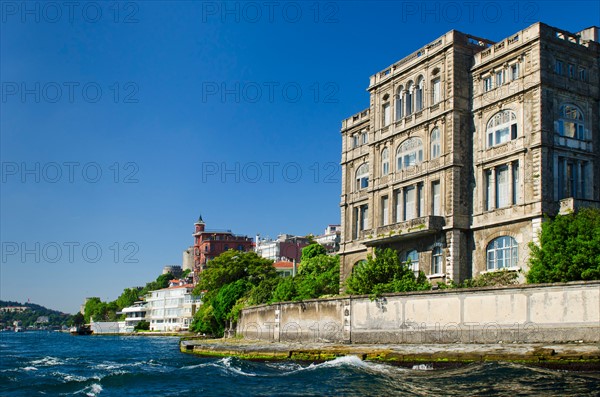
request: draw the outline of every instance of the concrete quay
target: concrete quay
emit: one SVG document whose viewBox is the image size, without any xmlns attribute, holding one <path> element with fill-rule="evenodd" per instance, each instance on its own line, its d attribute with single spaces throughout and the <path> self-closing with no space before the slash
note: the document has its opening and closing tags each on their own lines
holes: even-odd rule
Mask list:
<svg viewBox="0 0 600 397">
<path fill-rule="evenodd" d="M 180 351 L 206 357 L 235 357 L 252 360 L 278 360 L 325 361 L 344 356 L 356 356 L 363 360 L 383 362 L 396 365 L 407 366 L 430 364 L 433 368 L 453 365 L 487 361 L 523 363 L 552 368 L 575 370 L 600 370 L 600 345 L 585 343 L 557 344 L 520 344 L 516 343 L 504 344 L 396 344 L 392 345 L 382 344 L 342 344 L 320 343 L 287 343 L 237 339 L 206 339 L 184 338 L 180 341 Z"/>
</svg>

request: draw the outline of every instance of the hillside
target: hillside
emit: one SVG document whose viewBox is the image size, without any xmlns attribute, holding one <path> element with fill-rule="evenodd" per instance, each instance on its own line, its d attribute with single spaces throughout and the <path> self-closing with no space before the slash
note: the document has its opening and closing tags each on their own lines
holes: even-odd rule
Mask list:
<svg viewBox="0 0 600 397">
<path fill-rule="evenodd" d="M 10 306 L 24 306 L 30 308 L 23 312 L 0 312 L 0 327 L 3 328 L 7 326 L 12 325 L 14 321 L 21 321 L 23 327 L 36 326 L 36 322 L 39 317 L 48 317 L 48 323 L 40 324 L 43 326 L 58 326 L 67 325 L 70 315 L 35 304 L 31 303 L 23 303 L 11 301 L 0 301 L 0 308 Z"/>
</svg>

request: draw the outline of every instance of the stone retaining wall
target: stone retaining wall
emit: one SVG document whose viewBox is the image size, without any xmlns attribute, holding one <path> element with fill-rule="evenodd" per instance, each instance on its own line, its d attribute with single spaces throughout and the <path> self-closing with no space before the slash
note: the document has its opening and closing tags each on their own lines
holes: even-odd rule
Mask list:
<svg viewBox="0 0 600 397">
<path fill-rule="evenodd" d="M 600 342 L 600 281 L 555 284 L 417 292 L 400 294 L 387 294 L 373 301 L 365 296 L 350 296 L 334 299 L 325 299 L 257 306 L 242 310 L 236 333 L 247 339 L 286 342 L 385 343 L 513 343 L 561 343 L 575 341 Z"/>
</svg>

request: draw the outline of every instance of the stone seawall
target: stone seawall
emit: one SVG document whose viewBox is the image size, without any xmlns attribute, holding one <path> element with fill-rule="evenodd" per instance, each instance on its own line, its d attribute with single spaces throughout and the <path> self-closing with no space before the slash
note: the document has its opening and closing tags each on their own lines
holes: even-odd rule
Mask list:
<svg viewBox="0 0 600 397">
<path fill-rule="evenodd" d="M 370 344 L 392 344 L 415 343 L 423 344 L 474 343 L 541 343 L 600 342 L 600 281 L 552 284 L 417 292 L 398 294 L 387 294 L 373 300 L 366 296 L 354 296 L 257 306 L 242 310 L 236 333 L 247 340 L 259 340 L 275 342 L 316 342 Z"/>
</svg>

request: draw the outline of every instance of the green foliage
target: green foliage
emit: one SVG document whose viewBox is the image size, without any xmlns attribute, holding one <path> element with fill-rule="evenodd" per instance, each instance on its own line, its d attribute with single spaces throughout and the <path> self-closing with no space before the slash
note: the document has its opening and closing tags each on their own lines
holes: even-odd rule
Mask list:
<svg viewBox="0 0 600 397">
<path fill-rule="evenodd" d="M 317 243 L 314 243 L 307 246 L 302 249 L 301 261 L 303 264 L 307 260 L 316 257 L 320 255 L 326 255 L 326 249 L 321 245 Z"/>
<path fill-rule="evenodd" d="M 146 331 L 150 329 L 150 324 L 149 322 L 145 320 L 141 320 L 135 325 L 134 330 L 135 331 Z"/>
<path fill-rule="evenodd" d="M 286 278 L 281 278 L 274 291 L 272 297 L 272 302 L 284 302 L 289 301 L 296 300 L 297 292 L 295 278 L 297 277 L 284 277 Z"/>
<path fill-rule="evenodd" d="M 272 261 L 259 257 L 255 252 L 242 252 L 231 250 L 225 252 L 209 262 L 206 269 L 200 274 L 197 286 L 195 287 L 194 294 L 199 295 L 205 290 L 202 300 L 203 304 L 194 317 L 191 329 L 195 331 L 222 337 L 228 320 L 234 320 L 245 304 L 261 304 L 269 301 L 279 278 L 275 269 L 272 265 Z"/>
<path fill-rule="evenodd" d="M 490 272 L 482 274 L 473 279 L 466 279 L 461 283 L 457 283 L 453 280 L 449 280 L 447 284 L 441 283 L 438 284 L 439 289 L 473 288 L 478 287 L 503 286 L 518 284 L 518 272 L 505 270 L 500 270 L 502 271 Z"/>
<path fill-rule="evenodd" d="M 49 309 L 43 306 L 31 303 L 23 303 L 12 301 L 0 301 L 0 307 L 11 306 L 27 306 L 29 309 L 23 312 L 0 312 L 0 323 L 7 325 L 12 325 L 14 321 L 21 321 L 23 327 L 36 326 L 43 326 L 56 327 L 68 324 L 72 316 L 58 311 Z M 48 323 L 36 324 L 37 321 L 40 316 L 48 317 Z"/>
<path fill-rule="evenodd" d="M 116 321 L 117 317 L 116 312 L 118 311 L 118 307 L 116 301 L 108 302 L 102 302 L 99 297 L 95 297 L 89 299 L 86 303 L 84 311 L 84 318 L 86 323 L 89 323 L 92 318 L 95 322 L 104 321 Z"/>
<path fill-rule="evenodd" d="M 169 281 L 175 278 L 172 273 L 163 274 L 159 275 L 155 281 L 147 283 L 145 287 L 139 292 L 139 297 L 146 295 L 148 292 L 165 288 L 167 288 L 169 284 Z"/>
<path fill-rule="evenodd" d="M 553 220 L 547 220 L 543 223 L 539 237 L 539 245 L 530 242 L 530 270 L 526 277 L 529 283 L 542 283 L 563 282 L 579 280 L 595 280 L 600 279 L 600 209 L 582 209 L 576 213 L 556 216 Z"/>
<path fill-rule="evenodd" d="M 79 312 L 77 312 L 77 313 L 71 316 L 68 322 L 68 325 L 71 326 L 76 326 L 84 324 L 85 322 L 83 314 Z"/>
<path fill-rule="evenodd" d="M 388 248 L 384 250 L 376 250 L 376 256 L 369 255 L 366 261 L 354 268 L 352 274 L 346 281 L 346 291 L 351 294 L 370 294 L 376 296 L 384 293 L 414 291 L 431 289 L 431 285 L 427 280 L 423 272 L 419 272 L 418 277 L 415 277 L 414 273 L 410 268 L 410 263 L 402 263 L 399 259 L 396 251 Z"/>
<path fill-rule="evenodd" d="M 139 300 L 139 290 L 135 288 L 126 288 L 120 296 L 116 299 L 116 304 L 119 309 L 120 310 L 124 308 L 132 305 L 135 301 Z"/>
<path fill-rule="evenodd" d="M 329 296 L 338 294 L 339 288 L 339 256 L 329 256 L 318 250 L 309 250 L 309 252 L 317 253 L 316 256 L 308 255 L 303 251 L 303 262 L 300 264 L 298 274 L 293 277 L 288 277 L 280 279 L 273 292 L 271 302 L 291 301 L 295 301 L 318 298 L 328 294 Z"/>
<path fill-rule="evenodd" d="M 218 292 L 211 302 L 213 309 L 214 317 L 218 327 L 215 333 L 219 335 L 223 333 L 226 326 L 226 322 L 229 316 L 231 310 L 237 301 L 246 293 L 250 286 L 248 282 L 244 279 L 240 279 L 232 283 L 224 285 Z"/>
</svg>

